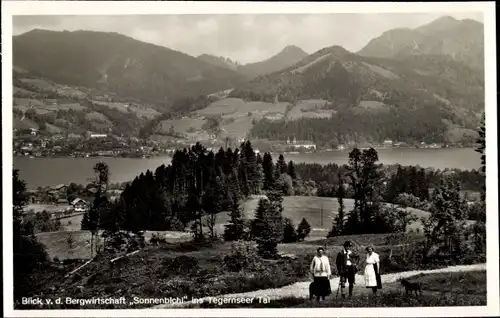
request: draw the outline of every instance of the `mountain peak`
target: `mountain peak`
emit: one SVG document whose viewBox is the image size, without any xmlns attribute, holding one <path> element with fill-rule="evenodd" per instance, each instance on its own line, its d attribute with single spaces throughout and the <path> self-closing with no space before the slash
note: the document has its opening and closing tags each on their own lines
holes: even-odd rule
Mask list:
<svg viewBox="0 0 500 318">
<path fill-rule="evenodd" d="M 285 51 L 297 49 L 301 49 L 300 48 L 294 45 L 288 45 L 282 50 Z"/>
<path fill-rule="evenodd" d="M 260 75 L 269 74 L 277 71 L 282 70 L 293 65 L 309 55 L 307 53 L 297 46 L 293 45 L 289 45 L 275 55 L 271 57 L 266 60 L 258 62 L 246 64 L 241 67 L 241 71 L 250 77 L 255 77 Z"/>
<path fill-rule="evenodd" d="M 289 45 L 285 47 L 280 53 L 293 53 L 297 52 L 299 53 L 303 53 L 307 54 L 299 47 L 294 45 Z"/>
<path fill-rule="evenodd" d="M 431 33 L 438 32 L 450 29 L 460 24 L 460 20 L 457 20 L 456 18 L 449 16 L 443 16 L 429 23 L 415 29 L 418 31 L 426 33 Z"/>
</svg>

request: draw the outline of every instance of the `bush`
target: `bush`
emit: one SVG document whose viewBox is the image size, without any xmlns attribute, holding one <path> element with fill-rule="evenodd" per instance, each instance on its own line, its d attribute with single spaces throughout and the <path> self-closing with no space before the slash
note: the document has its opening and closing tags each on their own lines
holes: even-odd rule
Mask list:
<svg viewBox="0 0 500 318">
<path fill-rule="evenodd" d="M 166 219 L 166 230 L 169 231 L 184 231 L 185 227 L 183 223 L 177 218 L 173 217 L 170 217 Z"/>
<path fill-rule="evenodd" d="M 237 241 L 232 244 L 230 253 L 224 257 L 224 266 L 230 271 L 234 272 L 238 272 L 244 269 L 253 270 L 258 269 L 260 265 L 260 259 L 258 256 L 257 250 L 254 245 L 254 242 Z"/>
<path fill-rule="evenodd" d="M 386 273 L 393 272 L 398 272 L 418 269 L 422 268 L 424 262 L 425 244 L 422 242 L 404 246 L 398 247 L 396 251 L 390 252 L 388 256 L 386 252 L 381 258 L 381 267 Z"/>
<path fill-rule="evenodd" d="M 199 264 L 198 260 L 194 257 L 183 255 L 176 257 L 172 259 L 168 258 L 163 260 L 162 264 L 164 269 L 163 272 L 164 274 L 183 275 L 190 274 L 195 272 L 199 270 Z"/>
<path fill-rule="evenodd" d="M 311 227 L 305 218 L 304 217 L 298 227 L 297 231 L 297 235 L 299 240 L 303 240 L 309 235 L 311 231 Z"/>
</svg>

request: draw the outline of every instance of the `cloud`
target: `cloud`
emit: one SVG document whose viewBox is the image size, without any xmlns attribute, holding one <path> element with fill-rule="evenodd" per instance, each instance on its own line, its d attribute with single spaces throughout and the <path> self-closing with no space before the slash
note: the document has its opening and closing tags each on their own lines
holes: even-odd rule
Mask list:
<svg viewBox="0 0 500 318">
<path fill-rule="evenodd" d="M 270 57 L 283 49 L 286 45 L 297 45 L 308 53 L 312 53 L 324 47 L 338 45 L 355 52 L 359 50 L 371 40 L 389 29 L 405 27 L 413 28 L 430 22 L 443 15 L 450 15 L 459 19 L 468 18 L 483 21 L 481 13 L 445 14 L 447 13 L 431 13 L 353 14 L 275 14 L 245 15 L 239 14 L 217 15 L 137 15 L 105 16 L 15 16 L 13 26 L 14 34 L 20 34 L 36 28 L 55 30 L 86 30 L 116 32 L 147 42 L 168 47 L 195 56 L 205 53 L 228 57 L 243 63 L 259 61 Z"/>
</svg>

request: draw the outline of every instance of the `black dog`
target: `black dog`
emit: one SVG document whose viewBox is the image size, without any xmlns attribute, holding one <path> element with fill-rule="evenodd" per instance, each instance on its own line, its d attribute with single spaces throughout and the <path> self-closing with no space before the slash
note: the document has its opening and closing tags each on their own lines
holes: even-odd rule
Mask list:
<svg viewBox="0 0 500 318">
<path fill-rule="evenodd" d="M 311 282 L 309 286 L 309 300 L 311 300 L 316 296 L 315 293 L 315 289 L 314 282 Z"/>
<path fill-rule="evenodd" d="M 413 291 L 417 297 L 418 294 L 422 295 L 422 291 L 421 284 L 419 283 L 412 283 L 405 279 L 402 279 L 401 281 L 401 285 L 403 285 L 405 289 L 407 295 L 411 294 Z"/>
</svg>

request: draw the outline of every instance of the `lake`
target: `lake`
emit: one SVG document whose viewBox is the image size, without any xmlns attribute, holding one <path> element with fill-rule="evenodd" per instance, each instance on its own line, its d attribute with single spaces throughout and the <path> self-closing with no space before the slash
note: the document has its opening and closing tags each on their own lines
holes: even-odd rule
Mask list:
<svg viewBox="0 0 500 318">
<path fill-rule="evenodd" d="M 88 183 L 88 178 L 93 177 L 93 167 L 96 162 L 103 161 L 109 165 L 111 175 L 110 179 L 111 183 L 128 181 L 148 169 L 153 171 L 162 164 L 169 165 L 171 157 L 156 157 L 148 159 L 108 158 L 39 158 L 17 157 L 13 160 L 15 168 L 20 170 L 20 178 L 26 181 L 28 188 L 74 182 L 82 184 Z M 480 168 L 480 155 L 471 148 L 455 148 L 423 149 L 402 148 L 398 149 L 377 149 L 380 162 L 386 164 L 417 165 L 424 167 L 433 167 L 438 169 L 453 168 L 471 170 Z M 347 163 L 349 150 L 307 154 L 288 154 L 284 156 L 287 161 L 292 160 L 296 163 L 303 162 L 325 164 L 331 163 L 342 164 Z M 273 153 L 273 159 L 277 159 L 278 155 Z"/>
</svg>

